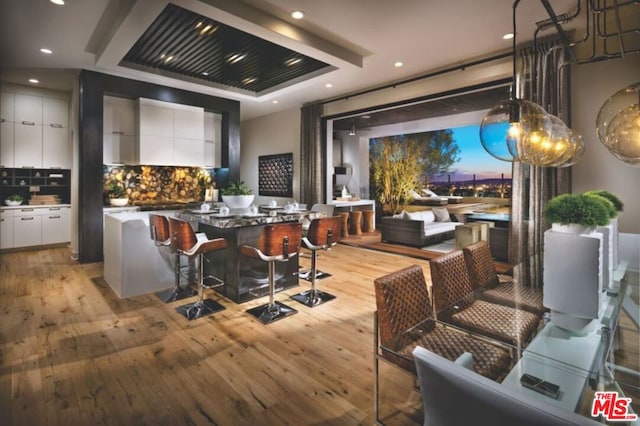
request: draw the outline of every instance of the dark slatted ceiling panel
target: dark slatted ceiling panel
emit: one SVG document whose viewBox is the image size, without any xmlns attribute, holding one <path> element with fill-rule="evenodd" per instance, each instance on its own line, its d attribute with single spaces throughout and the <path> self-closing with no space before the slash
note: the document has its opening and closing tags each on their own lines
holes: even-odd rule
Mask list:
<svg viewBox="0 0 640 426">
<path fill-rule="evenodd" d="M 169 4 L 134 45 L 122 60 L 121 65 L 161 72 L 198 79 L 203 81 L 257 93 L 324 69 L 331 69 L 330 65 L 293 51 L 174 5 Z"/>
</svg>

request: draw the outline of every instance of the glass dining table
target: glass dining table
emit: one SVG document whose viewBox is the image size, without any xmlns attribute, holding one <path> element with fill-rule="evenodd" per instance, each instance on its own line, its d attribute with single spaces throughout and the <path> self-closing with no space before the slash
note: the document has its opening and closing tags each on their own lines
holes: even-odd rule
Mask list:
<svg viewBox="0 0 640 426">
<path fill-rule="evenodd" d="M 375 355 L 376 359 L 375 373 L 378 374 L 378 359 L 402 366 L 406 371 L 408 363 L 413 363 L 412 348 L 426 342 L 425 336 L 433 332 L 434 326 L 445 328 L 451 333 L 459 333 L 494 345 L 511 353 L 511 361 L 508 370 L 496 380 L 511 395 L 521 395 L 527 400 L 551 405 L 601 423 L 640 425 L 636 415 L 640 410 L 640 382 L 638 349 L 639 337 L 638 330 L 632 322 L 621 325 L 623 299 L 628 296 L 628 282 L 622 279 L 613 290 L 602 293 L 599 316 L 588 328 L 580 332 L 566 330 L 554 324 L 545 313 L 534 336 L 525 346 L 518 348 L 499 342 L 476 330 L 470 331 L 447 322 L 443 313 L 453 307 L 449 306 L 418 324 L 399 333 L 393 340 L 385 345 L 376 343 Z M 454 307 L 466 305 L 483 298 L 481 288 L 454 303 Z M 393 417 L 379 414 L 380 407 L 376 398 L 376 420 L 379 425 L 384 422 L 380 419 Z M 526 274 L 516 268 L 514 275 L 526 282 Z M 435 344 L 433 352 L 442 351 L 442 345 Z M 388 403 L 385 409 L 392 408 Z"/>
</svg>

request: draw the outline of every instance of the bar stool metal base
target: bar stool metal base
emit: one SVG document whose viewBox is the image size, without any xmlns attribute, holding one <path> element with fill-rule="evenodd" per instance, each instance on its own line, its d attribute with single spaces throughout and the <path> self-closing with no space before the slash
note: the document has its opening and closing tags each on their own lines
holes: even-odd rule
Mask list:
<svg viewBox="0 0 640 426">
<path fill-rule="evenodd" d="M 297 301 L 307 306 L 312 308 L 320 305 L 324 303 L 332 300 L 337 297 L 333 295 L 322 291 L 316 290 L 314 293 L 314 290 L 308 290 L 301 293 L 291 296 L 292 299 Z"/>
<path fill-rule="evenodd" d="M 311 282 L 313 278 L 312 276 L 312 272 L 309 268 L 309 270 L 300 271 L 298 274 L 299 278 Z M 316 280 L 319 280 L 333 276 L 332 275 L 332 274 L 318 270 L 316 272 Z"/>
<path fill-rule="evenodd" d="M 297 313 L 298 311 L 276 300 L 272 305 L 267 303 L 247 310 L 246 312 L 253 316 L 265 325 Z"/>
<path fill-rule="evenodd" d="M 182 288 L 184 287 L 172 287 L 172 288 L 160 291 L 155 293 L 156 296 L 165 303 L 171 303 L 177 301 L 197 295 L 197 291 L 190 287 Z"/>
<path fill-rule="evenodd" d="M 176 308 L 176 311 L 180 313 L 184 316 L 189 320 L 197 319 L 226 309 L 224 306 L 213 300 L 208 298 L 201 301 L 181 306 Z"/>
</svg>

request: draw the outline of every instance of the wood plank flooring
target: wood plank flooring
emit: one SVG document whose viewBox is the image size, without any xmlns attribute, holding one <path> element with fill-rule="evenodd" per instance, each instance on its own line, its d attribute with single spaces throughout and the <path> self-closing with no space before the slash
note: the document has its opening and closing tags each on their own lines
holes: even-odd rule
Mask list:
<svg viewBox="0 0 640 426">
<path fill-rule="evenodd" d="M 298 314 L 265 327 L 243 311 L 266 300 L 237 305 L 212 292 L 206 292 L 228 308 L 216 315 L 189 322 L 174 310 L 181 302 L 164 305 L 153 294 L 120 300 L 103 280 L 102 263 L 81 265 L 71 260 L 67 248 L 0 254 L 0 425 L 320 425 L 373 425 L 373 313 L 375 309 L 373 279 L 411 264 L 421 265 L 429 282 L 428 260 L 340 245 L 319 257 L 319 268 L 334 275 L 318 282 L 321 289 L 336 295 L 338 299 L 311 310 L 288 297 L 309 287 L 306 282 L 275 297 L 299 310 Z M 413 377 L 382 363 L 384 409 L 401 409 L 386 417 L 387 424 L 420 425 L 420 397 L 413 389 Z M 639 340 L 626 321 L 623 358 L 637 369 Z M 308 256 L 300 260 L 308 267 Z"/>
<path fill-rule="evenodd" d="M 153 294 L 120 300 L 103 280 L 102 263 L 82 265 L 70 260 L 67 248 L 0 254 L 0 409 L 3 425 L 250 425 L 314 424 L 343 425 L 373 424 L 373 313 L 375 309 L 373 279 L 386 273 L 413 264 L 422 265 L 428 278 L 428 261 L 342 246 L 320 256 L 318 267 L 334 275 L 319 282 L 319 287 L 338 296 L 334 301 L 312 309 L 289 299 L 290 295 L 308 288 L 307 282 L 276 297 L 299 310 L 298 314 L 265 327 L 243 311 L 266 300 L 237 305 L 211 292 L 227 309 L 212 316 L 189 322 L 174 310 L 181 302 L 164 305 Z M 301 262 L 308 266 L 308 256 Z"/>
</svg>

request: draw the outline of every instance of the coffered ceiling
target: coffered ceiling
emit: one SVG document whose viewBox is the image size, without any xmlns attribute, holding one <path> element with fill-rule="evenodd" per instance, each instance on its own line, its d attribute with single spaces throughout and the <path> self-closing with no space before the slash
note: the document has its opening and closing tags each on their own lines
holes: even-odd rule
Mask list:
<svg viewBox="0 0 640 426">
<path fill-rule="evenodd" d="M 46 0 L 0 0 L 0 63 L 3 81 L 24 84 L 31 78 L 37 78 L 41 87 L 70 90 L 78 69 L 87 69 L 238 100 L 243 120 L 291 108 L 299 108 L 305 103 L 336 97 L 415 76 L 470 60 L 510 50 L 512 42 L 501 37 L 512 29 L 512 0 L 321 0 L 67 0 L 63 7 Z M 538 22 L 549 17 L 539 0 L 525 0 L 517 7 L 518 41 L 532 40 Z M 570 12 L 585 0 L 549 0 L 557 14 Z M 290 14 L 295 10 L 304 11 L 304 18 L 296 21 Z M 40 48 L 52 49 L 52 54 L 41 54 Z"/>
</svg>

